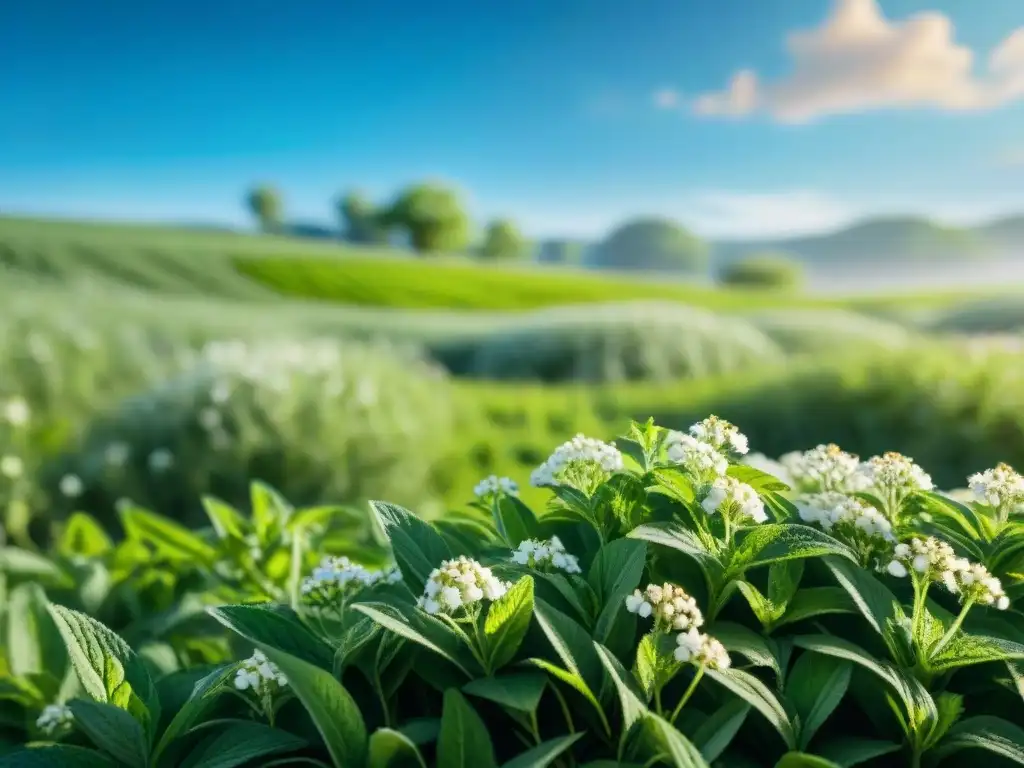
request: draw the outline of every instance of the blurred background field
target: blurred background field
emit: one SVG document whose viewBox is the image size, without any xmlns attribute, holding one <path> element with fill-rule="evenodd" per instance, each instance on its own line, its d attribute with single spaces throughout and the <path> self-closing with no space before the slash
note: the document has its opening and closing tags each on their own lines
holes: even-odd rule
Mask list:
<svg viewBox="0 0 1024 768">
<path fill-rule="evenodd" d="M 199 498 L 207 493 L 244 507 L 250 479 L 263 479 L 298 504 L 390 499 L 432 516 L 465 503 L 478 479 L 492 473 L 516 478 L 529 502 L 528 474 L 558 444 L 577 432 L 608 439 L 624 431 L 630 419 L 651 417 L 678 429 L 712 412 L 736 422 L 768 456 L 833 440 L 862 455 L 896 449 L 915 457 L 946 488 L 1001 459 L 1024 464 L 1024 295 L 1014 289 L 834 294 L 811 290 L 790 279 L 758 285 L 709 272 L 698 278 L 518 259 L 492 260 L 477 254 L 442 256 L 307 237 L 0 218 L 0 403 L 4 404 L 1 479 L 9 534 L 44 539 L 51 524 L 82 508 L 115 528 L 117 505 L 127 498 L 192 525 L 201 521 Z"/>
</svg>

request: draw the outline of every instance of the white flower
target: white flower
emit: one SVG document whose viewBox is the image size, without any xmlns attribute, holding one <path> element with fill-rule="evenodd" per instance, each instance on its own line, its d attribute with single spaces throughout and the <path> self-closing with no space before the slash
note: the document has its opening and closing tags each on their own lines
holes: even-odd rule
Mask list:
<svg viewBox="0 0 1024 768">
<path fill-rule="evenodd" d="M 739 523 L 750 520 L 760 524 L 768 519 L 763 502 L 753 487 L 730 477 L 717 478 L 702 503 L 702 507 L 709 515 L 720 514 L 727 516 L 734 522 Z"/>
<path fill-rule="evenodd" d="M 30 409 L 27 402 L 23 398 L 15 397 L 8 400 L 4 407 L 4 419 L 11 425 L 17 427 L 24 426 L 29 421 L 30 415 Z"/>
<path fill-rule="evenodd" d="M 395 583 L 402 578 L 399 570 L 394 567 L 383 570 L 370 570 L 361 565 L 353 563 L 346 557 L 325 557 L 321 562 L 301 584 L 300 591 L 304 602 L 314 605 L 333 605 L 344 601 L 364 588 L 384 583 Z"/>
<path fill-rule="evenodd" d="M 163 448 L 152 451 L 148 458 L 148 465 L 151 471 L 156 472 L 161 472 L 170 468 L 174 462 L 174 457 L 170 450 Z"/>
<path fill-rule="evenodd" d="M 517 549 L 512 552 L 511 558 L 515 563 L 542 571 L 561 570 L 570 574 L 580 574 L 581 570 L 577 556 L 568 553 L 559 538 L 555 536 L 547 540 L 525 540 L 520 543 Z"/>
<path fill-rule="evenodd" d="M 642 619 L 653 615 L 655 619 L 655 632 L 683 631 L 703 625 L 703 616 L 694 599 L 685 592 L 682 588 L 668 583 L 661 585 L 649 584 L 643 592 L 637 590 L 624 601 L 628 612 L 638 614 Z"/>
<path fill-rule="evenodd" d="M 534 487 L 546 487 L 562 485 L 596 485 L 605 480 L 611 475 L 622 470 L 624 465 L 622 454 L 614 445 L 579 434 L 557 448 L 544 463 L 532 472 L 530 482 Z"/>
<path fill-rule="evenodd" d="M 896 540 L 891 523 L 877 509 L 860 499 L 836 492 L 824 492 L 800 497 L 795 502 L 801 519 L 806 523 L 817 525 L 851 547 L 859 554 L 863 565 L 879 569 L 883 568 Z"/>
<path fill-rule="evenodd" d="M 889 574 L 897 578 L 904 578 L 909 574 L 904 564 L 897 560 L 893 560 L 888 564 L 887 569 Z"/>
<path fill-rule="evenodd" d="M 1024 505 L 1024 478 L 1011 467 L 1005 463 L 1001 463 L 994 468 L 972 475 L 968 480 L 970 489 L 978 500 L 1000 511 L 1005 510 L 1007 514 L 1019 511 Z"/>
<path fill-rule="evenodd" d="M 242 691 L 251 690 L 258 696 L 275 692 L 279 689 L 287 685 L 287 679 L 277 666 L 272 662 L 259 650 L 255 650 L 250 658 L 242 661 L 236 673 L 234 684 L 237 689 Z"/>
<path fill-rule="evenodd" d="M 72 499 L 81 496 L 84 491 L 84 484 L 78 476 L 73 474 L 67 474 L 60 479 L 59 486 L 59 490 L 64 496 Z"/>
<path fill-rule="evenodd" d="M 451 613 L 461 608 L 468 608 L 484 599 L 493 601 L 502 597 L 511 585 L 501 581 L 488 569 L 476 561 L 461 555 L 459 558 L 445 561 L 429 575 L 423 594 L 418 601 L 418 607 L 430 614 Z"/>
<path fill-rule="evenodd" d="M 36 726 L 48 736 L 54 735 L 57 731 L 65 728 L 73 723 L 73 716 L 69 706 L 58 704 L 52 704 L 44 707 L 36 722 Z"/>
<path fill-rule="evenodd" d="M 729 422 L 712 415 L 702 421 L 692 425 L 689 429 L 690 435 L 700 441 L 709 444 L 716 450 L 720 452 L 741 456 L 747 453 L 749 449 L 747 437 L 740 432 L 737 427 Z"/>
<path fill-rule="evenodd" d="M 0 458 L 0 474 L 8 478 L 13 480 L 22 476 L 24 472 L 24 465 L 22 461 L 19 457 L 11 455 L 7 455 Z"/>
<path fill-rule="evenodd" d="M 716 639 L 706 634 L 702 634 L 694 627 L 685 632 L 681 632 L 676 636 L 677 646 L 674 652 L 675 659 L 680 662 L 691 662 L 699 666 L 706 666 L 711 669 L 723 670 L 731 667 L 731 660 L 725 647 Z"/>
<path fill-rule="evenodd" d="M 901 577 L 913 571 L 925 582 L 941 582 L 953 593 L 961 593 L 960 574 L 969 570 L 971 566 L 967 560 L 958 557 L 949 544 L 934 537 L 914 538 L 909 543 L 899 544 L 893 550 L 893 559 L 886 568 L 890 574 Z"/>
<path fill-rule="evenodd" d="M 804 452 L 793 452 L 783 455 L 779 460 L 794 489 L 807 493 L 834 492 L 852 492 L 866 489 L 867 483 L 866 479 L 857 473 L 861 463 L 857 456 L 844 451 L 834 444 L 823 444 Z"/>
<path fill-rule="evenodd" d="M 510 478 L 497 476 L 492 474 L 479 482 L 474 488 L 474 493 L 478 498 L 485 499 L 489 499 L 493 496 L 500 493 L 509 496 L 518 496 L 519 491 L 518 484 Z"/>
<path fill-rule="evenodd" d="M 950 571 L 955 587 L 947 586 L 951 591 L 960 595 L 962 601 L 969 600 L 980 604 L 993 606 L 1000 610 L 1004 610 L 1009 607 L 1009 599 L 1006 595 L 999 579 L 993 576 L 984 565 L 977 563 L 969 563 L 961 560 L 961 566 L 958 570 Z"/>
<path fill-rule="evenodd" d="M 728 459 L 712 445 L 691 435 L 671 430 L 665 438 L 666 455 L 669 460 L 680 465 L 696 478 L 702 480 L 708 480 L 725 475 L 728 468 Z"/>
<path fill-rule="evenodd" d="M 868 485 L 883 494 L 895 494 L 899 496 L 918 490 L 928 491 L 934 488 L 931 477 L 911 459 L 895 452 L 889 452 L 879 456 L 875 456 L 862 463 L 858 471 L 865 479 Z"/>
</svg>

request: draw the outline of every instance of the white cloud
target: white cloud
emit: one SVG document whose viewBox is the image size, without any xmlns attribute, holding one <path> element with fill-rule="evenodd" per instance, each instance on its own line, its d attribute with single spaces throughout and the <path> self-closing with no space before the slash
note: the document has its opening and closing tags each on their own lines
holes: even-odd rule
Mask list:
<svg viewBox="0 0 1024 768">
<path fill-rule="evenodd" d="M 785 43 L 793 62 L 791 73 L 777 80 L 763 84 L 755 71 L 743 69 L 734 75 L 724 91 L 700 95 L 692 105 L 698 115 L 739 117 L 762 111 L 780 122 L 798 123 L 826 115 L 884 109 L 928 107 L 948 111 L 988 110 L 1024 96 L 1024 27 L 1016 29 L 989 54 L 983 74 L 976 72 L 974 51 L 956 42 L 951 19 L 938 12 L 919 13 L 899 22 L 884 18 L 875 0 L 836 0 L 830 17 L 817 29 L 793 32 Z"/>
<path fill-rule="evenodd" d="M 669 110 L 674 109 L 680 105 L 682 100 L 681 95 L 677 90 L 667 87 L 657 90 L 653 95 L 654 104 L 658 109 Z"/>
</svg>

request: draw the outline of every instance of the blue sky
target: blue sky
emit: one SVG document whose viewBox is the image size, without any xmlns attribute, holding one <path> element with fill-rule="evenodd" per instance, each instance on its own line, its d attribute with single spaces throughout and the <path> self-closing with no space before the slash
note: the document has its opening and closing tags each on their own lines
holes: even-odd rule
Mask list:
<svg viewBox="0 0 1024 768">
<path fill-rule="evenodd" d="M 883 27 L 872 15 L 873 0 L 518 0 L 514 2 L 305 0 L 293 3 L 230 0 L 78 3 L 38 0 L 0 5 L 5 44 L 0 54 L 0 211 L 151 220 L 248 221 L 240 200 L 250 184 L 265 180 L 280 186 L 292 218 L 327 221 L 337 192 L 357 186 L 384 200 L 405 182 L 433 177 L 461 186 L 477 218 L 509 214 L 534 235 L 598 235 L 632 214 L 670 215 L 707 236 L 813 231 L 873 212 L 921 212 L 958 222 L 1024 209 L 1024 31 L 1022 0 L 880 0 Z M 807 43 L 802 66 L 786 43 L 795 30 L 814 30 L 843 8 L 849 16 Z M 737 71 L 756 71 L 756 96 L 727 88 Z M 927 10 L 933 14 L 915 26 L 906 20 Z"/>
</svg>

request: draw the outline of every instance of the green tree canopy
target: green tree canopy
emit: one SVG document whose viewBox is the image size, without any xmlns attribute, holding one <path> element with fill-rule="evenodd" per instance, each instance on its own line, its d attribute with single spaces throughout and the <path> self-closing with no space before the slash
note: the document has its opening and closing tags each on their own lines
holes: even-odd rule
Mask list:
<svg viewBox="0 0 1024 768">
<path fill-rule="evenodd" d="M 582 261 L 585 249 L 584 242 L 561 239 L 545 240 L 540 244 L 537 257 L 538 261 L 543 263 L 578 264 Z"/>
<path fill-rule="evenodd" d="M 361 244 L 385 244 L 388 240 L 388 231 L 383 219 L 382 212 L 364 195 L 358 191 L 352 191 L 338 199 L 337 208 L 345 238 L 351 242 Z"/>
<path fill-rule="evenodd" d="M 406 230 L 413 248 L 419 252 L 461 251 L 468 245 L 470 228 L 468 217 L 457 192 L 449 188 L 433 183 L 422 183 L 413 185 L 400 192 L 388 210 L 385 218 L 386 224 Z"/>
<path fill-rule="evenodd" d="M 486 259 L 513 259 L 522 257 L 526 251 L 527 243 L 515 223 L 507 219 L 499 219 L 491 222 L 486 230 L 483 242 L 480 248 L 480 256 Z"/>
<path fill-rule="evenodd" d="M 785 253 L 779 252 L 754 252 L 725 267 L 719 277 L 720 282 L 728 285 L 773 288 L 785 288 L 790 289 L 799 287 L 804 282 L 804 272 L 801 264 Z"/>
<path fill-rule="evenodd" d="M 588 261 L 594 266 L 611 269 L 673 271 L 692 273 L 703 273 L 708 267 L 708 250 L 703 241 L 683 227 L 671 220 L 656 218 L 645 218 L 627 222 L 615 230 L 595 248 Z"/>
<path fill-rule="evenodd" d="M 264 231 L 273 231 L 279 228 L 283 215 L 283 205 L 281 196 L 277 189 L 269 185 L 260 185 L 251 190 L 246 201 L 248 207 Z"/>
</svg>

